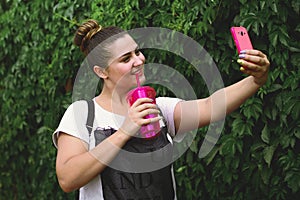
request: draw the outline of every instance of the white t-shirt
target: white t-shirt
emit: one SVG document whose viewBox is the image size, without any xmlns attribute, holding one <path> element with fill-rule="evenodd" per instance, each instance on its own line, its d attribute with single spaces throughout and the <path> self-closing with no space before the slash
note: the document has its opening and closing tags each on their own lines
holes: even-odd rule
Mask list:
<svg viewBox="0 0 300 200">
<path fill-rule="evenodd" d="M 63 116 L 59 125 L 53 134 L 53 141 L 55 146 L 57 147 L 57 135 L 61 132 L 69 134 L 80 139 L 89 145 L 90 150 L 98 144 L 97 139 L 100 135 L 103 139 L 111 134 L 120 128 L 124 120 L 124 116 L 119 115 L 106 111 L 99 105 L 94 100 L 95 110 L 94 124 L 93 125 L 92 134 L 89 136 L 86 126 L 87 117 L 88 113 L 86 101 L 77 101 L 70 105 Z M 173 117 L 175 106 L 182 99 L 162 97 L 156 98 L 156 102 L 164 118 L 165 119 L 160 121 L 160 126 L 164 127 L 166 123 L 168 129 L 164 132 L 168 132 L 165 135 L 169 144 L 165 143 L 165 146 L 161 146 L 156 149 L 157 145 L 153 148 L 154 153 L 144 149 L 151 145 L 151 141 L 146 141 L 142 147 L 142 154 L 139 154 L 141 151 L 135 152 L 131 152 L 132 149 L 128 151 L 120 152 L 120 160 L 124 163 L 130 159 L 126 160 L 128 155 L 137 160 L 129 161 L 130 165 L 136 161 L 144 163 L 148 163 L 147 156 L 151 158 L 156 155 L 156 151 L 160 153 L 165 152 L 169 153 L 169 147 L 172 142 L 171 136 L 175 136 L 174 118 Z M 105 186 L 110 184 L 111 180 L 115 178 L 116 174 L 119 174 L 123 169 L 127 169 L 125 164 L 121 166 L 117 161 L 115 166 L 112 161 L 112 167 L 101 173 L 101 175 L 97 176 L 86 185 L 80 189 L 80 199 L 96 200 L 101 200 L 105 198 Z M 128 181 L 127 185 L 135 187 L 144 186 L 144 189 L 152 179 L 151 172 L 143 174 L 146 178 L 144 182 L 141 173 L 137 173 L 139 178 L 137 178 L 140 181 L 134 180 L 129 180 L 128 176 L 122 176 L 114 183 L 121 184 L 118 188 L 124 190 L 123 182 Z M 172 166 L 167 164 L 167 158 L 166 161 L 154 167 L 155 174 L 154 177 L 161 176 L 161 173 L 166 173 L 166 171 L 160 171 L 161 167 L 169 171 L 171 176 L 174 195 L 174 199 L 176 200 L 174 176 Z M 124 193 L 124 198 L 132 200 L 135 199 L 130 193 Z M 111 172 L 104 172 L 112 170 L 115 175 L 104 178 L 105 174 Z M 112 193 L 110 187 L 106 193 Z M 141 190 L 141 195 L 148 191 Z M 155 188 L 149 191 L 155 193 Z M 106 196 L 108 198 L 113 199 L 113 197 Z M 159 136 L 163 141 L 163 136 Z M 158 142 L 158 145 L 163 145 Z M 141 139 L 137 142 L 140 143 Z M 120 197 L 114 197 L 115 198 L 121 198 Z M 141 170 L 137 168 L 136 170 Z"/>
</svg>

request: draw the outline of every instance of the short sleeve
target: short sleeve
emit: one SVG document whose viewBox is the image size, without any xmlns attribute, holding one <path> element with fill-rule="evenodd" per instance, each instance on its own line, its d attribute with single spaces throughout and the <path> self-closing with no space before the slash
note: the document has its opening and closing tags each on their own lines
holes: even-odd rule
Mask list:
<svg viewBox="0 0 300 200">
<path fill-rule="evenodd" d="M 156 103 L 161 111 L 166 121 L 168 127 L 168 131 L 171 136 L 174 137 L 176 133 L 175 132 L 174 115 L 175 106 L 176 106 L 178 102 L 182 101 L 184 100 L 177 98 L 163 97 L 159 97 L 157 98 L 156 99 Z"/>
<path fill-rule="evenodd" d="M 57 142 L 58 134 L 61 132 L 71 135 L 80 139 L 88 143 L 89 139 L 88 131 L 86 127 L 86 123 L 88 111 L 87 101 L 76 101 L 69 106 L 65 112 L 60 122 L 58 127 L 54 132 L 52 136 L 53 144 L 54 142 L 55 147 L 57 147 Z"/>
</svg>

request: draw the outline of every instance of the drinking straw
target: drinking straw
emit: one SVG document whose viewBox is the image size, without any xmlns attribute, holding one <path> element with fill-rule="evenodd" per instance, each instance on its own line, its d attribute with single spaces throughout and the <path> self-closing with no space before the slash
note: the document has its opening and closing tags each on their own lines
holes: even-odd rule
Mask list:
<svg viewBox="0 0 300 200">
<path fill-rule="evenodd" d="M 137 83 L 137 86 L 140 87 L 139 75 L 137 74 L 135 74 Z"/>
</svg>

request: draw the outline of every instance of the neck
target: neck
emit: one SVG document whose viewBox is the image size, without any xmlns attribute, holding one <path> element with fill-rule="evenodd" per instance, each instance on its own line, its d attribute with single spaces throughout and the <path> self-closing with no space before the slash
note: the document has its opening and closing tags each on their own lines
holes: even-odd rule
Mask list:
<svg viewBox="0 0 300 200">
<path fill-rule="evenodd" d="M 96 101 L 101 107 L 110 112 L 121 115 L 126 115 L 126 114 L 128 111 L 128 104 L 126 100 L 126 96 L 128 91 L 123 88 L 123 90 L 119 88 L 120 89 L 112 89 L 104 85 L 102 91 L 99 96 L 96 97 Z"/>
</svg>

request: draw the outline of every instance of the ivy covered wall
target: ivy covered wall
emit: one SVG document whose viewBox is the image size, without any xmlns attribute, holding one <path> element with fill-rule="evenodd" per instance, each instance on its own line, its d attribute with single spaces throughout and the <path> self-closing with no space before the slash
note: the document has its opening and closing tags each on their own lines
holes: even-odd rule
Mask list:
<svg viewBox="0 0 300 200">
<path fill-rule="evenodd" d="M 83 58 L 79 50 L 71 43 L 77 26 L 85 19 L 93 18 L 99 21 L 103 26 L 116 25 L 126 29 L 142 27 L 164 27 L 183 33 L 192 38 L 205 48 L 217 64 L 225 85 L 232 84 L 243 77 L 236 62 L 237 56 L 229 30 L 231 26 L 245 26 L 248 30 L 254 46 L 267 54 L 271 62 L 270 75 L 267 84 L 259 90 L 257 94 L 250 99 L 236 111 L 226 118 L 225 125 L 218 143 L 207 157 L 199 160 L 198 153 L 206 129 L 201 129 L 189 150 L 174 164 L 177 186 L 178 199 L 295 199 L 300 192 L 300 90 L 299 86 L 300 72 L 300 24 L 300 3 L 296 0 L 251 1 L 243 0 L 236 1 L 224 0 L 199 1 L 195 0 L 159 0 L 149 1 L 139 0 L 123 1 L 97 0 L 65 1 L 51 0 L 36 0 L 28 1 L 13 0 L 0 2 L 0 113 L 0 199 L 73 199 L 73 194 L 64 194 L 56 181 L 55 164 L 56 150 L 52 144 L 51 136 L 67 106 L 72 102 L 72 85 Z M 153 62 L 162 63 L 173 67 L 188 79 L 199 97 L 207 95 L 204 84 L 195 70 L 178 58 L 173 58 L 165 52 L 149 52 L 148 59 Z M 157 86 L 160 95 L 169 95 L 164 87 Z"/>
</svg>

